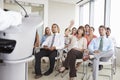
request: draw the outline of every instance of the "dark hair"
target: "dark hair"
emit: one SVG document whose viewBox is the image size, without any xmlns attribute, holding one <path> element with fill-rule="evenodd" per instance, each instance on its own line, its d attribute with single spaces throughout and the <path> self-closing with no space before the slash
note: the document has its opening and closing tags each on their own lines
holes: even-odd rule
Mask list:
<svg viewBox="0 0 120 80">
<path fill-rule="evenodd" d="M 77 31 L 77 28 L 75 27 L 72 28 L 72 33 L 70 34 L 73 34 L 73 30 L 76 29 Z"/>
<path fill-rule="evenodd" d="M 85 28 L 88 26 L 89 28 L 91 27 L 87 24 L 86 23 Z"/>
<path fill-rule="evenodd" d="M 77 28 L 75 27 L 73 27 L 72 30 Z"/>
<path fill-rule="evenodd" d="M 83 30 L 83 32 L 82 36 L 86 35 L 85 34 L 85 31 L 83 26 L 79 26 L 79 27 L 76 33 L 77 34 L 78 34 L 78 30 L 81 29 Z"/>
<path fill-rule="evenodd" d="M 94 27 L 89 27 L 93 29 L 93 31 L 95 31 Z"/>
<path fill-rule="evenodd" d="M 111 32 L 111 29 L 108 27 L 105 29 L 108 30 Z"/>
<path fill-rule="evenodd" d="M 71 31 L 68 27 L 67 29 L 66 27 L 65 32 L 69 29 L 69 31 Z"/>
<path fill-rule="evenodd" d="M 104 28 L 106 31 L 106 27 L 104 25 L 100 25 L 99 28 L 100 30 L 100 28 Z"/>
</svg>

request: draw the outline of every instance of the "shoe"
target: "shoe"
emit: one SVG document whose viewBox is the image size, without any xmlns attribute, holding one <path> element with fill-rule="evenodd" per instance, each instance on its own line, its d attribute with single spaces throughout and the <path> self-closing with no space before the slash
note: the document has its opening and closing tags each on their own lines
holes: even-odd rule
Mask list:
<svg viewBox="0 0 120 80">
<path fill-rule="evenodd" d="M 92 63 L 88 63 L 88 66 L 91 67 L 92 65 Z"/>
<path fill-rule="evenodd" d="M 99 70 L 102 70 L 103 69 L 103 65 L 99 65 Z"/>
<path fill-rule="evenodd" d="M 37 79 L 41 77 L 42 77 L 42 73 L 41 75 L 35 75 L 35 79 Z"/>
<path fill-rule="evenodd" d="M 65 73 L 63 72 L 67 69 L 65 67 L 61 67 L 58 71 L 60 72 L 58 73 Z"/>
<path fill-rule="evenodd" d="M 46 76 L 50 75 L 53 71 L 48 70 L 48 71 L 43 74 Z"/>
<path fill-rule="evenodd" d="M 45 59 L 43 59 L 42 62 L 45 63 L 46 63 Z"/>
</svg>

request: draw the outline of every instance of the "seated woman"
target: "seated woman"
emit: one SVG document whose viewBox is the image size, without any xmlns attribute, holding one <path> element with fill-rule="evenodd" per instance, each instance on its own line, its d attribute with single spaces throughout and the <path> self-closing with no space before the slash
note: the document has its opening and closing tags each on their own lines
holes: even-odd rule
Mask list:
<svg viewBox="0 0 120 80">
<path fill-rule="evenodd" d="M 77 31 L 76 27 L 73 27 L 72 30 L 71 35 L 75 36 L 76 35 L 76 31 Z"/>
<path fill-rule="evenodd" d="M 51 36 L 51 32 L 50 27 L 46 27 L 44 33 L 44 34 L 41 39 L 41 46 L 45 40 L 50 36 Z M 44 57 L 43 56 L 42 61 L 45 63 L 49 61 L 48 58 Z"/>
<path fill-rule="evenodd" d="M 47 37 L 51 35 L 51 32 L 49 27 L 46 27 L 45 29 L 45 33 L 42 37 L 41 42 L 41 46 L 42 44 L 46 39 Z"/>
<path fill-rule="evenodd" d="M 60 68 L 59 72 L 63 72 L 66 70 L 64 69 L 70 68 L 70 70 L 69 74 L 70 80 L 73 80 L 74 77 L 76 77 L 76 68 L 75 67 L 76 59 L 82 59 L 83 57 L 83 53 L 84 51 L 87 47 L 87 41 L 85 37 L 84 36 L 84 27 L 82 26 L 80 26 L 77 31 L 76 36 L 73 36 L 71 43 L 73 45 L 71 50 L 68 52 L 67 57 L 65 60 L 64 64 L 63 62 L 63 67 Z"/>
<path fill-rule="evenodd" d="M 97 38 L 96 34 L 95 36 L 94 33 L 95 29 L 92 27 L 90 27 L 89 30 L 89 34 L 85 36 L 87 40 L 87 46 L 89 46 L 90 42 L 95 38 Z M 90 62 L 89 61 L 88 66 L 91 66 L 92 64 L 92 62 Z M 91 54 L 91 53 L 90 52 L 90 54 Z"/>
<path fill-rule="evenodd" d="M 65 36 L 64 34 L 65 42 L 64 41 L 65 45 L 63 52 L 65 53 L 68 53 L 70 44 L 71 42 L 71 37 L 74 35 L 70 35 L 71 30 L 70 30 L 73 25 L 74 25 L 74 21 L 72 21 L 74 20 L 70 21 L 70 23 L 69 27 L 65 29 L 65 34 L 64 32 Z"/>
<path fill-rule="evenodd" d="M 89 35 L 89 33 L 90 25 L 86 24 L 84 28 L 85 30 L 85 36 L 88 35 Z"/>
<path fill-rule="evenodd" d="M 65 31 L 65 36 L 64 34 L 65 42 L 64 41 L 65 46 L 63 52 L 66 53 L 70 50 L 68 48 L 69 46 L 70 42 L 71 44 L 71 36 L 70 38 L 68 31 L 67 33 L 68 28 L 66 28 Z M 70 33 L 70 30 L 69 31 Z"/>
<path fill-rule="evenodd" d="M 87 47 L 89 45 L 93 38 L 97 38 L 96 34 L 95 36 L 94 33 L 95 29 L 92 27 L 90 27 L 89 32 L 89 34 L 85 36 L 87 40 Z"/>
</svg>

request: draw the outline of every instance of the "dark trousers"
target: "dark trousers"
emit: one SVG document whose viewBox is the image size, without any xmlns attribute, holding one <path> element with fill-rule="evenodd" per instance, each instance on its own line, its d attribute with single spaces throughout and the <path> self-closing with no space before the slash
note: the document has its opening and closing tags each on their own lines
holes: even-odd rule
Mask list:
<svg viewBox="0 0 120 80">
<path fill-rule="evenodd" d="M 64 63 L 63 64 L 64 67 L 66 68 L 70 68 L 69 76 L 72 77 L 76 77 L 76 68 L 75 67 L 76 59 L 82 59 L 83 55 L 83 53 L 77 50 L 73 49 L 72 49 L 68 52 L 67 57 L 68 58 L 66 58 Z"/>
<path fill-rule="evenodd" d="M 35 53 L 35 74 L 40 75 L 41 75 L 41 58 L 45 56 L 49 57 L 50 62 L 50 66 L 49 71 L 53 71 L 54 66 L 55 62 L 55 58 L 57 55 L 57 50 L 52 51 L 44 49 L 40 49 L 40 53 L 39 51 L 36 55 Z"/>
</svg>

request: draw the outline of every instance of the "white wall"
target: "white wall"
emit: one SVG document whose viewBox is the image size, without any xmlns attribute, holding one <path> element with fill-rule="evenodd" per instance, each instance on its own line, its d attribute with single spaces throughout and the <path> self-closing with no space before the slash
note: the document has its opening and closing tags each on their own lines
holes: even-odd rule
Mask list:
<svg viewBox="0 0 120 80">
<path fill-rule="evenodd" d="M 41 4 L 45 5 L 44 6 L 44 27 L 47 26 L 48 26 L 48 0 L 16 0 L 19 1 L 30 3 Z"/>
<path fill-rule="evenodd" d="M 3 8 L 3 0 L 0 0 L 0 8 Z"/>
<path fill-rule="evenodd" d="M 25 14 L 25 13 L 21 7 L 15 4 L 6 4 L 8 3 L 4 4 L 4 8 L 11 10 L 21 12 L 24 16 Z M 29 15 L 31 12 L 31 7 L 29 6 L 24 6 L 24 7 L 26 10 Z"/>
<path fill-rule="evenodd" d="M 63 3 L 59 2 L 49 1 L 48 10 L 48 25 L 50 28 L 53 23 L 57 23 L 60 27 L 61 32 L 64 33 L 64 29 L 67 27 L 68 27 L 70 20 L 75 19 L 75 5 L 71 4 Z"/>
<path fill-rule="evenodd" d="M 119 48 L 120 46 L 120 38 L 119 34 L 120 32 L 119 28 L 120 22 L 118 19 L 120 18 L 120 12 L 118 8 L 120 7 L 120 1 L 118 0 L 113 1 L 115 0 L 111 0 L 111 7 L 110 20 L 110 22 L 111 34 L 116 40 L 117 44 L 116 44 Z M 120 67 L 120 57 L 119 59 L 120 53 L 120 49 L 119 49 L 116 54 L 117 56 L 117 65 L 119 65 Z"/>
</svg>

